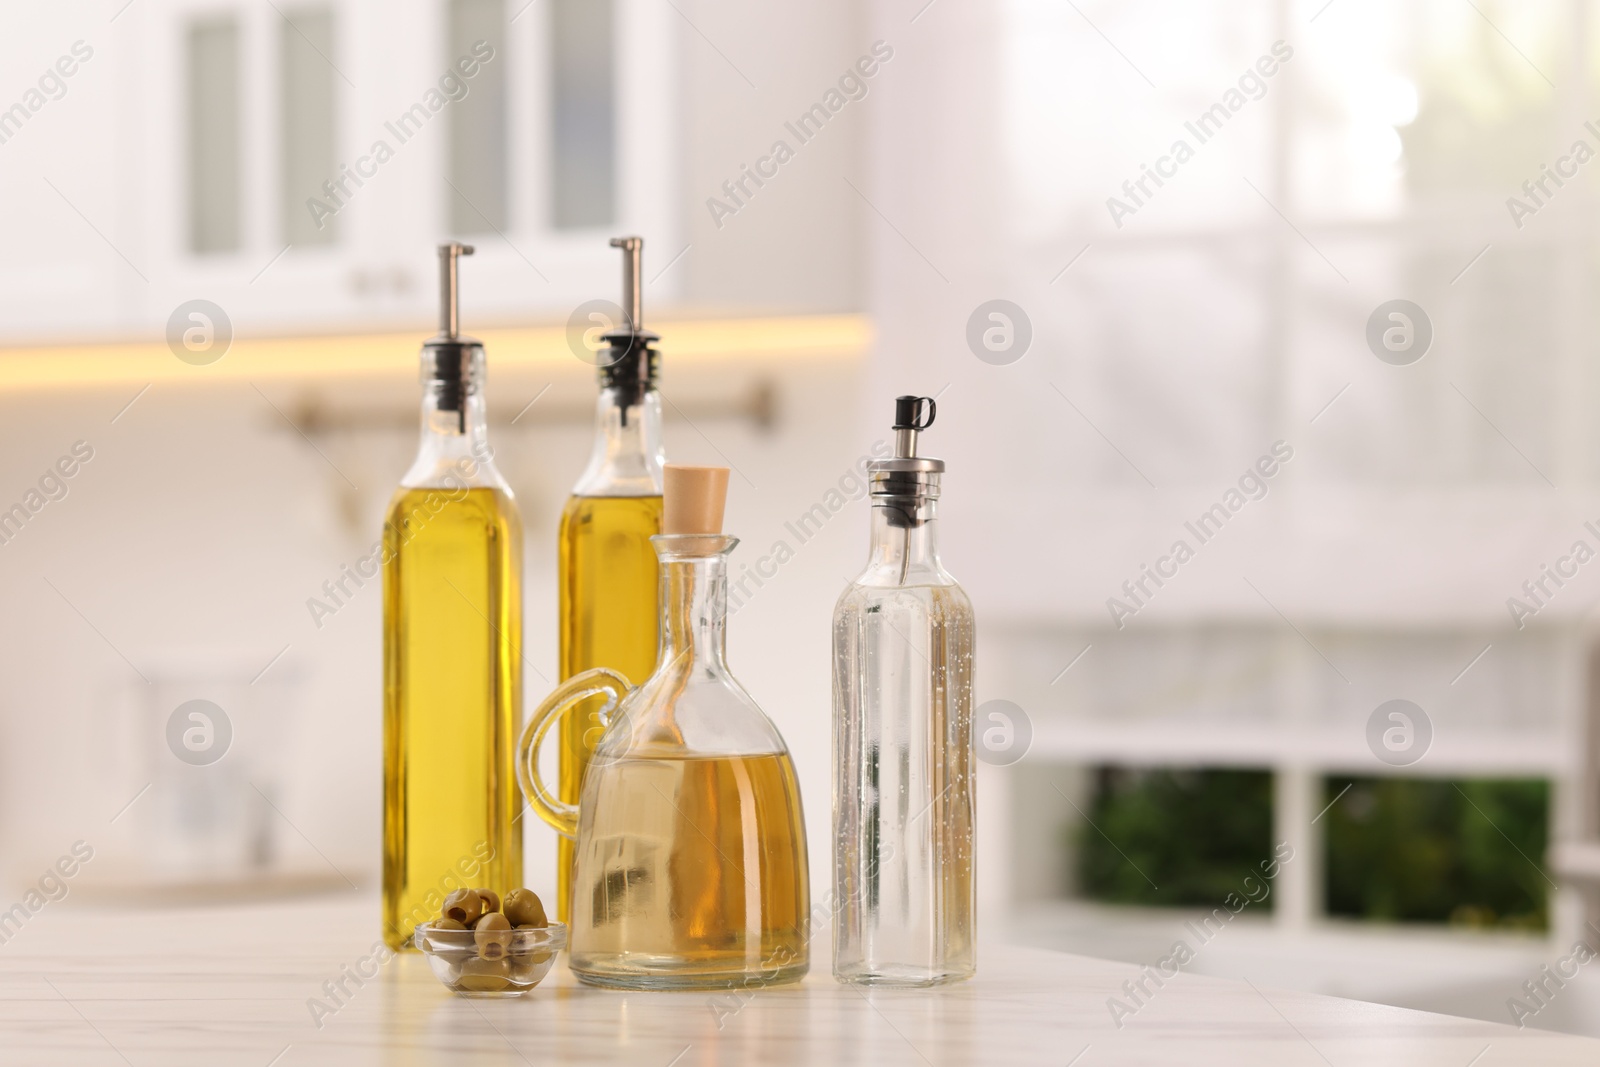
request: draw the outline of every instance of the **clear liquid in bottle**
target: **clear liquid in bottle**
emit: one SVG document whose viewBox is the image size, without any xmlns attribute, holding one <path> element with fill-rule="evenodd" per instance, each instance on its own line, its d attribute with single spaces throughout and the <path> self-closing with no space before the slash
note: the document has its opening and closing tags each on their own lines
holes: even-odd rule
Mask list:
<svg viewBox="0 0 1600 1067">
<path fill-rule="evenodd" d="M 866 569 L 842 592 L 833 614 L 835 891 L 834 974 L 840 981 L 863 984 L 930 985 L 967 978 L 975 971 L 974 922 L 972 732 L 974 617 L 969 598 L 941 564 L 937 550 L 935 510 L 944 463 L 916 456 L 916 433 L 932 422 L 933 402 L 902 396 L 897 407 L 897 455 L 871 465 L 872 545 Z"/>
</svg>

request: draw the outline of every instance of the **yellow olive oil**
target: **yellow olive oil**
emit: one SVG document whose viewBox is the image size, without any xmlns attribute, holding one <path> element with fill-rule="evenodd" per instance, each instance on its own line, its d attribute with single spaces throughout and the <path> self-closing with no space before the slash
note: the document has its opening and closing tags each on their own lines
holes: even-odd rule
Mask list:
<svg viewBox="0 0 1600 1067">
<path fill-rule="evenodd" d="M 514 502 L 506 492 L 490 488 L 402 488 L 393 500 L 384 528 L 384 668 L 385 672 L 383 918 L 385 942 L 392 948 L 409 947 L 413 926 L 436 916 L 444 895 L 462 884 L 492 888 L 503 895 L 522 884 L 521 797 L 513 770 L 513 754 L 521 719 L 521 525 Z"/>
<path fill-rule="evenodd" d="M 559 541 L 560 680 L 597 666 L 617 670 L 637 686 L 655 670 L 659 636 L 659 563 L 650 538 L 662 531 L 662 496 L 575 496 L 569 499 L 561 519 Z M 560 723 L 558 795 L 565 804 L 579 803 L 584 774 L 602 730 L 597 714 L 604 702 L 599 697 L 576 706 Z M 557 911 L 560 922 L 568 920 L 574 843 L 563 836 L 558 843 Z"/>
<path fill-rule="evenodd" d="M 660 754 L 636 747 L 624 758 L 593 763 L 580 817 L 579 846 L 587 883 L 573 887 L 573 970 L 580 978 L 635 988 L 746 985 L 793 980 L 808 967 L 809 888 L 806 844 L 798 789 L 790 756 L 784 753 L 743 756 L 685 756 L 681 746 L 663 746 Z"/>
</svg>

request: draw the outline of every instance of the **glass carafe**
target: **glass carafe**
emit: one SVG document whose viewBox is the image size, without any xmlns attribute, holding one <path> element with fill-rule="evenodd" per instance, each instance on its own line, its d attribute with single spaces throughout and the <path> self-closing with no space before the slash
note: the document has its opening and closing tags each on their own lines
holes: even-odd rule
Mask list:
<svg viewBox="0 0 1600 1067">
<path fill-rule="evenodd" d="M 661 644 L 656 671 L 636 688 L 607 668 L 583 672 L 559 686 L 530 717 L 518 753 L 518 775 L 531 806 L 557 831 L 576 840 L 570 920 L 570 964 L 577 977 L 592 984 L 637 989 L 679 989 L 761 985 L 796 980 L 808 971 L 809 897 L 807 849 L 798 787 L 786 743 L 725 665 L 726 561 L 738 539 L 722 534 L 671 534 L 652 537 L 661 565 Z M 605 730 L 597 745 L 576 807 L 564 803 L 544 784 L 538 769 L 539 746 L 545 734 L 567 710 L 595 696 L 605 696 Z"/>
</svg>

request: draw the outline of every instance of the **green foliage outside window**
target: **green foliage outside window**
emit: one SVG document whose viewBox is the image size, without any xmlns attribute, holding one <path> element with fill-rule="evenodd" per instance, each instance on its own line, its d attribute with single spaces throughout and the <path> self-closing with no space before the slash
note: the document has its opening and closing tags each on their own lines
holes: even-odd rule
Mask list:
<svg viewBox="0 0 1600 1067">
<path fill-rule="evenodd" d="M 1324 834 L 1324 895 L 1327 915 L 1379 921 L 1424 922 L 1543 931 L 1548 925 L 1548 882 L 1542 865 L 1548 840 L 1550 787 L 1545 780 L 1441 780 L 1334 776 L 1324 779 L 1323 804 L 1332 804 L 1318 822 Z M 1112 903 L 1163 906 L 1218 906 L 1273 852 L 1272 775 L 1266 771 L 1102 768 L 1095 769 L 1092 795 L 1085 809 L 1091 822 L 1074 828 L 1078 882 L 1084 897 Z M 1271 910 L 1272 896 L 1252 908 Z"/>
<path fill-rule="evenodd" d="M 1084 825 L 1078 831 L 1078 882 L 1085 896 L 1109 902 L 1163 906 L 1220 905 L 1230 892 L 1239 892 L 1244 877 L 1259 873 L 1259 864 L 1272 856 L 1272 774 L 1263 771 L 1096 768 L 1094 793 L 1087 813 L 1096 828 Z M 1271 896 L 1252 908 L 1271 909 Z"/>
<path fill-rule="evenodd" d="M 1331 777 L 1325 781 L 1325 805 L 1350 786 L 1321 820 L 1326 840 L 1325 897 L 1328 914 L 1384 921 L 1448 922 L 1457 925 L 1543 930 L 1548 926 L 1548 883 L 1542 865 L 1548 838 L 1549 784 L 1542 780 L 1443 780 Z"/>
</svg>

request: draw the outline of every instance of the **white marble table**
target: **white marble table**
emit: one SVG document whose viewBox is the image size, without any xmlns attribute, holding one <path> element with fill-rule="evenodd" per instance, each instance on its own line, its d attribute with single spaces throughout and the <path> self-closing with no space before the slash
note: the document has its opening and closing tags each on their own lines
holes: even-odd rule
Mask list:
<svg viewBox="0 0 1600 1067">
<path fill-rule="evenodd" d="M 805 983 L 742 997 L 609 992 L 577 985 L 561 960 L 547 983 L 520 1001 L 468 1001 L 447 993 L 418 956 L 399 957 L 358 988 L 318 1028 L 307 1002 L 372 950 L 377 902 L 350 896 L 291 904 L 120 912 L 81 907 L 73 899 L 48 907 L 0 950 L 0 1064 L 221 1065 L 628 1064 L 637 1067 L 786 1064 L 1015 1064 L 1093 1067 L 1116 1064 L 1386 1067 L 1600 1064 L 1599 1041 L 1254 986 L 1247 982 L 1179 975 L 1118 1030 L 1106 1003 L 1138 969 L 1128 965 L 1028 949 L 985 946 L 976 981 L 935 991 L 857 991 L 833 983 L 823 957 Z"/>
</svg>

